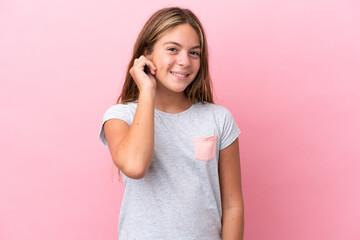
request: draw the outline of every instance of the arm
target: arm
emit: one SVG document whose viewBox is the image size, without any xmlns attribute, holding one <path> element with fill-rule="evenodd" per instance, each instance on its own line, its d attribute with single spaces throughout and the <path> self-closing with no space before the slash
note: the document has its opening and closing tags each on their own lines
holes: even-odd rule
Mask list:
<svg viewBox="0 0 360 240">
<path fill-rule="evenodd" d="M 144 177 L 151 163 L 154 150 L 154 117 L 156 86 L 156 80 L 154 76 L 156 68 L 152 62 L 142 55 L 140 58 L 134 61 L 134 66 L 130 69 L 130 73 L 137 85 L 139 90 L 139 95 L 137 107 L 133 121 L 130 127 L 124 121 L 117 119 L 108 120 L 104 125 L 104 129 L 106 140 L 107 141 L 112 158 L 116 166 L 128 177 L 138 179 Z M 149 66 L 150 72 L 145 74 L 144 70 L 145 66 Z"/>
<path fill-rule="evenodd" d="M 111 119 L 105 122 L 104 129 L 106 138 L 112 158 L 116 166 L 127 176 L 131 178 L 138 179 L 142 178 L 146 173 L 151 163 L 154 149 L 154 98 L 152 93 L 141 93 L 139 96 L 137 108 L 133 121 L 133 124 L 129 125 L 123 121 L 118 119 Z"/>
<path fill-rule="evenodd" d="M 237 139 L 226 148 L 220 151 L 219 160 L 219 176 L 221 193 L 222 209 L 223 216 L 222 219 L 222 240 L 243 240 L 244 230 L 244 207 L 242 191 L 241 180 L 240 160 L 239 153 L 238 139 Z"/>
</svg>

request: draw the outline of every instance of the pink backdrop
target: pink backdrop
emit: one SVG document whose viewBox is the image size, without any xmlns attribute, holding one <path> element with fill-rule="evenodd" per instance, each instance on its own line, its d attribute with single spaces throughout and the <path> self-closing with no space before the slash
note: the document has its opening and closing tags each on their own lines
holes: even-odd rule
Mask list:
<svg viewBox="0 0 360 240">
<path fill-rule="evenodd" d="M 117 239 L 117 223 L 123 187 L 113 175 L 112 163 L 107 149 L 98 141 L 98 132 L 104 111 L 114 103 L 120 91 L 133 44 L 139 31 L 149 16 L 159 8 L 175 5 L 191 8 L 204 23 L 210 46 L 210 61 L 217 102 L 231 110 L 242 132 L 240 139 L 242 177 L 245 202 L 245 239 L 296 240 L 312 239 L 319 240 L 360 239 L 360 171 L 359 132 L 360 112 L 359 108 L 360 72 L 360 3 L 354 0 L 256 1 L 172 1 L 172 5 L 161 0 L 137 1 L 54 0 L 50 1 L 2 0 L 0 4 L 0 49 L 1 107 L 0 228 L 0 240 L 41 239 Z"/>
</svg>

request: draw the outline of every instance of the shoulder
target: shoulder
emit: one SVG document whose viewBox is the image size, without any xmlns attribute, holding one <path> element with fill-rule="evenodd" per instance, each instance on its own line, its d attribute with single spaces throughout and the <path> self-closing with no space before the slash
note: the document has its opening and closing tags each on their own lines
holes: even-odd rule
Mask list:
<svg viewBox="0 0 360 240">
<path fill-rule="evenodd" d="M 131 112 L 133 108 L 134 109 L 136 110 L 137 103 L 128 103 L 124 104 L 116 104 L 111 106 L 106 110 L 105 115 L 108 114 L 115 114 L 121 112 Z"/>
<path fill-rule="evenodd" d="M 198 110 L 199 115 L 204 119 L 212 119 L 215 121 L 219 128 L 223 128 L 223 126 L 228 125 L 232 125 L 235 120 L 230 110 L 227 108 L 221 105 L 212 103 L 206 103 L 204 104 L 200 102 L 195 105 Z"/>
<path fill-rule="evenodd" d="M 122 103 L 116 104 L 109 107 L 108 110 L 117 110 L 126 109 L 130 109 L 134 107 L 136 108 L 137 104 L 137 102 L 133 102 L 129 103 L 124 103 L 124 104 Z"/>
<path fill-rule="evenodd" d="M 117 104 L 110 107 L 105 111 L 103 119 L 103 123 L 108 120 L 111 119 L 121 119 L 125 121 L 130 125 L 135 114 L 136 110 L 137 103 L 129 103 L 125 104 Z"/>
<path fill-rule="evenodd" d="M 227 108 L 223 106 L 218 104 L 205 102 L 205 103 L 198 102 L 197 104 L 196 102 L 196 108 L 202 111 L 210 112 L 216 115 L 220 116 L 231 115 L 231 113 Z"/>
</svg>

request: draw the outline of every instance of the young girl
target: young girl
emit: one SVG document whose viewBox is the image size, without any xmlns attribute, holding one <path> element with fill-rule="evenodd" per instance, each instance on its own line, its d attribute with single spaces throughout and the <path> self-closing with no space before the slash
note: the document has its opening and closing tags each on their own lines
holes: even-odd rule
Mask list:
<svg viewBox="0 0 360 240">
<path fill-rule="evenodd" d="M 211 84 L 208 66 L 208 52 L 206 38 L 201 24 L 196 16 L 188 9 L 174 8 L 166 8 L 158 11 L 151 16 L 138 36 L 123 88 L 117 104 L 111 107 L 105 112 L 100 134 L 101 141 L 109 148 L 113 161 L 123 175 L 124 193 L 119 217 L 118 236 L 121 240 L 134 239 L 147 240 L 174 239 L 219 240 L 243 240 L 244 210 L 241 185 L 238 139 L 240 132 L 230 112 L 225 108 L 213 103 Z"/>
</svg>

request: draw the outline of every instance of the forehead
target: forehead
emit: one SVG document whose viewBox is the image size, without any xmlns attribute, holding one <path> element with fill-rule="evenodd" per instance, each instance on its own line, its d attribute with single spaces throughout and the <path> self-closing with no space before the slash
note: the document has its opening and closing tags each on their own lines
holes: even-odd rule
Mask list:
<svg viewBox="0 0 360 240">
<path fill-rule="evenodd" d="M 163 44 L 167 42 L 176 42 L 180 43 L 180 44 L 188 47 L 192 47 L 200 44 L 199 36 L 195 30 L 191 25 L 187 24 L 181 24 L 166 31 L 157 42 L 157 43 L 162 45 Z"/>
</svg>

